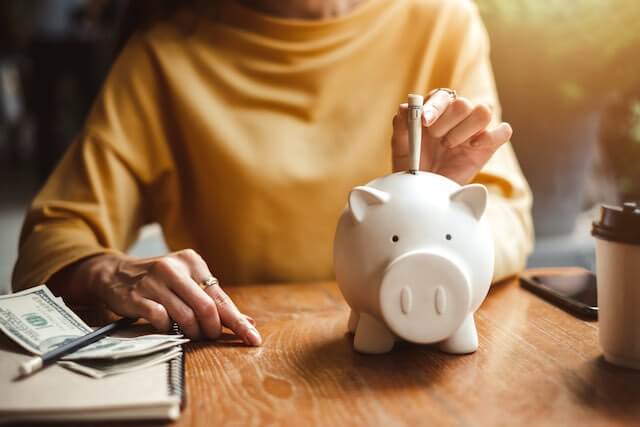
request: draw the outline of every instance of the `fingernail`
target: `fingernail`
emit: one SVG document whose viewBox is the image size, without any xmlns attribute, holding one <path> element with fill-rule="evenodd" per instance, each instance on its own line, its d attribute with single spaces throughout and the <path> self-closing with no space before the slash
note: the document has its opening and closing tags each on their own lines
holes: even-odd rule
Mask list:
<svg viewBox="0 0 640 427">
<path fill-rule="evenodd" d="M 252 346 L 260 346 L 262 342 L 262 339 L 260 335 L 257 330 L 253 328 L 249 328 L 247 333 L 246 336 L 246 343 Z"/>
<path fill-rule="evenodd" d="M 432 109 L 428 109 L 424 111 L 424 116 L 426 123 L 427 126 L 431 124 L 435 119 L 435 114 Z"/>
</svg>

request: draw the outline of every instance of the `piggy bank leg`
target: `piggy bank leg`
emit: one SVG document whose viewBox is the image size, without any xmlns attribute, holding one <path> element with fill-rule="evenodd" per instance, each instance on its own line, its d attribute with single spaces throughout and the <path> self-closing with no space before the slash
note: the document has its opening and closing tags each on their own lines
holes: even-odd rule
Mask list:
<svg viewBox="0 0 640 427">
<path fill-rule="evenodd" d="M 389 352 L 393 347 L 395 339 L 394 336 L 386 326 L 370 315 L 364 312 L 359 314 L 359 318 L 355 332 L 354 343 L 355 350 L 362 353 L 377 354 Z"/>
<path fill-rule="evenodd" d="M 354 310 L 351 310 L 348 322 L 348 329 L 349 333 L 355 333 L 358 324 L 359 318 L 359 313 Z"/>
<path fill-rule="evenodd" d="M 451 336 L 440 343 L 439 347 L 441 351 L 454 354 L 463 354 L 472 353 L 476 351 L 478 347 L 478 337 L 472 312 L 465 319 L 460 327 Z"/>
</svg>

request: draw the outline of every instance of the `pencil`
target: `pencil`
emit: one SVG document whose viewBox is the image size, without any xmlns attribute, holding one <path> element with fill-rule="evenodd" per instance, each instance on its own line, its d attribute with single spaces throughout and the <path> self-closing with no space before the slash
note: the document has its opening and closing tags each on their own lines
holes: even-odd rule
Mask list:
<svg viewBox="0 0 640 427">
<path fill-rule="evenodd" d="M 20 377 L 24 377 L 30 375 L 38 371 L 44 367 L 57 361 L 63 357 L 95 342 L 103 338 L 109 334 L 134 323 L 138 319 L 127 318 L 123 318 L 100 328 L 88 334 L 79 337 L 46 353 L 41 356 L 36 356 L 20 365 L 19 370 Z"/>
</svg>

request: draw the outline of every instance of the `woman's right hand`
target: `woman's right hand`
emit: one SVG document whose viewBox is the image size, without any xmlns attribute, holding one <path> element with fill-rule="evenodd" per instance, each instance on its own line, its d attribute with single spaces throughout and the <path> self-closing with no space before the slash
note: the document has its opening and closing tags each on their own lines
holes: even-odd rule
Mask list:
<svg viewBox="0 0 640 427">
<path fill-rule="evenodd" d="M 452 97 L 448 90 L 440 89 L 428 98 L 423 107 L 422 126 L 422 148 L 420 158 L 420 169 L 443 175 L 463 185 L 468 184 L 480 171 L 498 149 L 512 137 L 512 127 L 504 122 L 492 127 L 493 111 L 488 105 L 476 104 L 464 97 Z M 407 119 L 408 115 L 408 104 L 401 104 L 393 121 L 392 150 L 392 166 L 394 172 L 409 170 L 409 144 Z"/>
<path fill-rule="evenodd" d="M 175 320 L 186 335 L 193 339 L 204 338 L 215 339 L 219 337 L 223 325 L 229 328 L 248 345 L 258 346 L 263 342 L 252 318 L 241 313 L 230 298 L 217 283 L 203 289 L 200 284 L 212 275 L 205 261 L 195 251 L 188 249 L 162 256 L 143 259 L 132 258 L 122 255 L 106 254 L 87 258 L 75 264 L 70 278 L 72 282 L 88 284 L 89 299 L 103 302 L 108 309 L 121 316 L 145 318 L 157 329 L 167 331 L 171 325 L 171 319 Z"/>
</svg>

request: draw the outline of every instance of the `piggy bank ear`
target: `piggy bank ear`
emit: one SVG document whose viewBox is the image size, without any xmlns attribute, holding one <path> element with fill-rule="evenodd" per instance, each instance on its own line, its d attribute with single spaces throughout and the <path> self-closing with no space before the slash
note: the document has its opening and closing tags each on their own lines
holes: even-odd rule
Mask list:
<svg viewBox="0 0 640 427">
<path fill-rule="evenodd" d="M 368 209 L 372 206 L 386 203 L 390 197 L 388 193 L 371 187 L 363 186 L 359 186 L 352 189 L 349 195 L 349 209 L 354 219 L 358 222 L 362 222 Z"/>
<path fill-rule="evenodd" d="M 480 184 L 470 184 L 463 187 L 450 195 L 450 199 L 452 202 L 461 204 L 467 207 L 476 219 L 479 220 L 482 216 L 486 208 L 488 193 L 485 187 Z"/>
</svg>

